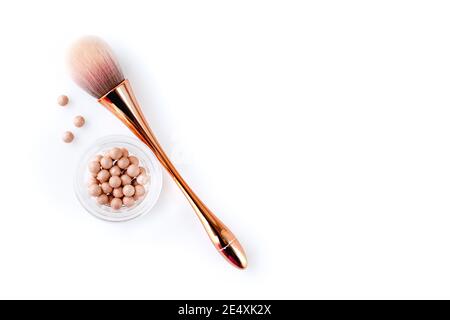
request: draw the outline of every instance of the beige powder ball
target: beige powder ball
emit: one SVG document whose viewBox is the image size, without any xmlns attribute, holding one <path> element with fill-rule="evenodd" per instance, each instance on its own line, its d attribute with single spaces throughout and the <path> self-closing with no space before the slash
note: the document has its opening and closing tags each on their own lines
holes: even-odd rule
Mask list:
<svg viewBox="0 0 450 320">
<path fill-rule="evenodd" d="M 92 196 L 98 196 L 102 194 L 102 190 L 100 186 L 98 185 L 91 185 L 89 188 L 89 194 Z"/>
<path fill-rule="evenodd" d="M 108 204 L 109 200 L 108 201 L 108 196 L 105 194 L 101 194 L 101 195 L 97 197 L 97 203 L 101 205 L 105 205 Z"/>
<path fill-rule="evenodd" d="M 129 158 L 123 157 L 122 158 L 118 160 L 117 164 L 119 168 L 124 169 L 126 169 L 129 165 L 130 163 L 128 159 Z"/>
<path fill-rule="evenodd" d="M 117 188 L 121 186 L 122 182 L 121 178 L 117 176 L 112 176 L 109 180 L 109 185 L 113 188 Z"/>
<path fill-rule="evenodd" d="M 121 173 L 121 169 L 116 165 L 112 167 L 109 171 L 112 177 L 113 176 L 119 176 Z"/>
<path fill-rule="evenodd" d="M 135 188 L 135 196 L 140 197 L 144 195 L 145 193 L 145 187 L 141 185 L 136 185 Z"/>
<path fill-rule="evenodd" d="M 133 197 L 124 197 L 123 200 L 123 204 L 127 207 L 132 207 L 135 203 L 135 201 Z"/>
<path fill-rule="evenodd" d="M 60 95 L 57 99 L 57 103 L 61 106 L 66 106 L 68 103 L 69 102 L 69 98 L 65 95 Z"/>
<path fill-rule="evenodd" d="M 114 198 L 112 199 L 110 204 L 112 209 L 117 210 L 121 208 L 122 206 L 122 200 L 119 198 Z"/>
<path fill-rule="evenodd" d="M 118 198 L 122 198 L 123 196 L 122 187 L 119 187 L 114 189 L 112 194 L 113 194 L 114 197 Z"/>
<path fill-rule="evenodd" d="M 129 156 L 128 158 L 131 164 L 133 164 L 137 166 L 139 165 L 139 161 L 137 157 L 133 156 Z"/>
<path fill-rule="evenodd" d="M 110 174 L 108 170 L 104 169 L 102 169 L 97 175 L 97 180 L 98 180 L 102 183 L 108 181 L 109 177 L 110 179 Z"/>
<path fill-rule="evenodd" d="M 91 161 L 88 165 L 88 167 L 89 171 L 93 174 L 97 174 L 101 169 L 100 163 L 97 161 Z"/>
<path fill-rule="evenodd" d="M 101 188 L 104 193 L 107 194 L 111 193 L 113 190 L 113 189 L 108 182 L 104 182 L 101 184 Z"/>
<path fill-rule="evenodd" d="M 148 181 L 149 180 L 147 175 L 143 174 L 140 174 L 136 179 L 137 183 L 140 185 L 145 185 Z"/>
<path fill-rule="evenodd" d="M 125 174 L 121 176 L 122 185 L 124 186 L 127 185 L 131 184 L 132 180 L 130 176 L 129 178 L 129 176 Z"/>
<path fill-rule="evenodd" d="M 112 161 L 111 157 L 107 156 L 103 156 L 100 162 L 100 163 L 103 169 L 110 169 L 113 165 L 113 161 Z"/>
<path fill-rule="evenodd" d="M 122 150 L 122 157 L 126 157 L 126 159 L 129 155 L 129 153 L 127 149 L 125 148 L 120 149 Z"/>
<path fill-rule="evenodd" d="M 102 158 L 102 155 L 97 155 L 91 160 L 94 161 L 100 162 Z"/>
<path fill-rule="evenodd" d="M 122 191 L 124 195 L 124 196 L 128 197 L 132 197 L 135 193 L 135 188 L 131 185 L 127 185 L 123 187 Z"/>
<path fill-rule="evenodd" d="M 99 183 L 99 182 L 94 176 L 90 176 L 92 177 L 89 177 L 88 182 L 88 186 L 94 185 L 98 185 Z"/>
<path fill-rule="evenodd" d="M 109 151 L 109 155 L 113 160 L 117 160 L 121 158 L 122 156 L 122 151 L 121 149 L 116 147 L 117 148 L 114 148 Z"/>
<path fill-rule="evenodd" d="M 74 134 L 72 132 L 68 131 L 66 131 L 65 133 L 64 131 L 63 137 L 63 141 L 66 143 L 71 143 L 74 139 Z"/>
<path fill-rule="evenodd" d="M 108 194 L 108 204 L 109 206 L 111 202 L 114 198 L 114 196 L 110 194 L 109 196 Z"/>
<path fill-rule="evenodd" d="M 139 167 L 139 174 L 142 175 L 142 174 L 146 175 L 146 169 L 143 167 Z"/>
<path fill-rule="evenodd" d="M 139 172 L 139 167 L 135 164 L 130 165 L 127 169 L 127 175 L 133 178 L 137 176 L 138 176 Z"/>
<path fill-rule="evenodd" d="M 83 117 L 79 115 L 74 118 L 73 122 L 75 126 L 76 127 L 80 128 L 80 127 L 84 126 L 85 122 L 85 121 L 84 117 Z"/>
</svg>

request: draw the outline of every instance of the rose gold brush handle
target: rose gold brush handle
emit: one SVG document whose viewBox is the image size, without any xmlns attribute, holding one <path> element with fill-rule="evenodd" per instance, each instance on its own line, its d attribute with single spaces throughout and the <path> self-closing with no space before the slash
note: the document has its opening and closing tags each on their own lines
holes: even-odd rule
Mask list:
<svg viewBox="0 0 450 320">
<path fill-rule="evenodd" d="M 205 205 L 190 188 L 173 165 L 165 153 L 148 125 L 136 99 L 128 80 L 124 81 L 100 99 L 98 101 L 113 113 L 133 131 L 136 136 L 150 148 L 163 166 L 172 177 L 180 188 L 190 203 L 204 227 L 217 250 L 231 263 L 235 266 L 242 269 L 246 268 L 247 264 L 247 259 L 244 251 L 239 242 L 233 234 Z"/>
</svg>

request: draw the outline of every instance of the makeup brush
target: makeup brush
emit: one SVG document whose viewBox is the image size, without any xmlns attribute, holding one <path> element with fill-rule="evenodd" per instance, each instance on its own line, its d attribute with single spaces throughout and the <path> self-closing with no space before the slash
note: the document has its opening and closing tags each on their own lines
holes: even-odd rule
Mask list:
<svg viewBox="0 0 450 320">
<path fill-rule="evenodd" d="M 89 36 L 79 40 L 74 44 L 69 53 L 68 60 L 72 76 L 75 82 L 82 88 L 97 99 L 104 106 L 123 122 L 133 133 L 151 149 L 162 165 L 175 181 L 193 208 L 214 245 L 224 258 L 237 267 L 243 269 L 247 267 L 247 259 L 244 251 L 239 242 L 233 234 L 206 206 L 192 190 L 181 176 L 169 159 L 151 130 L 137 101 L 129 82 L 124 76 L 120 67 L 109 46 L 100 38 Z"/>
</svg>

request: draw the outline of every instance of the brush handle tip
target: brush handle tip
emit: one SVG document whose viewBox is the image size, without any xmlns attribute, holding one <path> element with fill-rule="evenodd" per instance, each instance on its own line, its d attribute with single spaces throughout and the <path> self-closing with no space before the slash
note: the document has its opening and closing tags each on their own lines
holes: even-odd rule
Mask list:
<svg viewBox="0 0 450 320">
<path fill-rule="evenodd" d="M 240 269 L 246 269 L 248 265 L 248 261 L 244 250 L 242 246 L 236 238 L 235 238 L 226 246 L 220 249 L 219 250 L 219 251 L 224 258 L 234 266 Z"/>
</svg>

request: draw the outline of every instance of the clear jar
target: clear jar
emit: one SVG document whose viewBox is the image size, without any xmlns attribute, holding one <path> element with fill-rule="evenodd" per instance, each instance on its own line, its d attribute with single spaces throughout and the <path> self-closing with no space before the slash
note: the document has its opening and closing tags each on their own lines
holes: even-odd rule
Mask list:
<svg viewBox="0 0 450 320">
<path fill-rule="evenodd" d="M 107 221 L 118 222 L 130 220 L 143 215 L 149 212 L 158 200 L 162 187 L 162 173 L 161 166 L 151 150 L 147 146 L 137 139 L 126 136 L 118 135 L 110 135 L 102 138 L 98 140 L 84 153 L 79 162 L 74 181 L 74 187 L 76 195 L 82 206 L 90 213 L 96 217 Z M 114 210 L 108 206 L 98 204 L 95 198 L 90 195 L 88 191 L 88 180 L 91 175 L 88 169 L 88 163 L 98 154 L 102 154 L 115 147 L 123 147 L 129 150 L 129 154 L 137 157 L 140 162 L 140 166 L 144 167 L 149 177 L 149 181 L 145 186 L 146 193 L 131 207 L 123 207 L 118 210 Z"/>
</svg>

